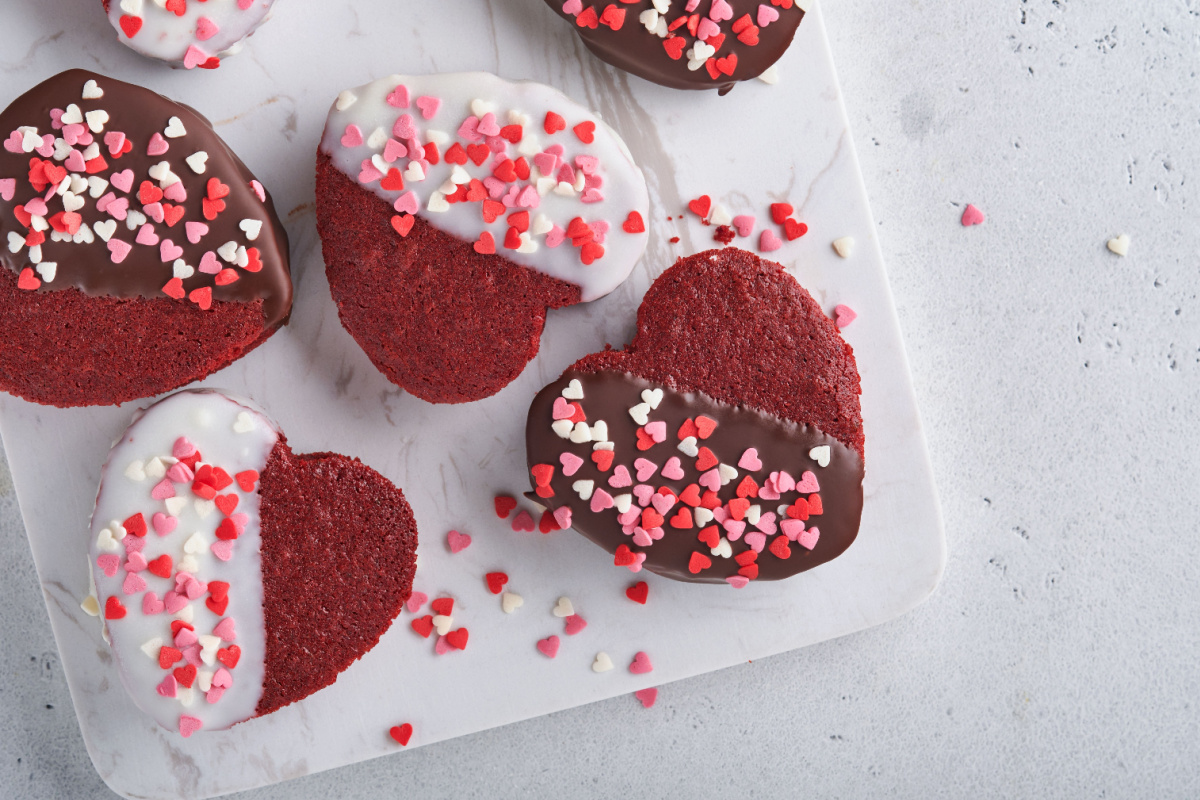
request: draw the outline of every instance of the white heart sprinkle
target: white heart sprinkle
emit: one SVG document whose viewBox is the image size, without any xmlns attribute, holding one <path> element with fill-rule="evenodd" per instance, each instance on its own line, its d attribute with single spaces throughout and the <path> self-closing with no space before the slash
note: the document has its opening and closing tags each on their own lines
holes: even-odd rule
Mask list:
<svg viewBox="0 0 1200 800">
<path fill-rule="evenodd" d="M 105 124 L 109 121 L 109 116 L 107 112 L 101 109 L 91 111 L 87 112 L 85 116 L 88 126 L 92 133 L 99 133 L 103 132 Z"/>
<path fill-rule="evenodd" d="M 632 507 L 632 495 L 628 493 L 623 493 L 614 497 L 614 506 L 619 514 L 624 514 Z"/>
<path fill-rule="evenodd" d="M 696 437 L 688 436 L 681 441 L 677 447 L 680 451 L 693 458 L 698 455 L 698 447 Z"/>
<path fill-rule="evenodd" d="M 732 220 L 732 216 L 724 206 L 718 203 L 714 203 L 710 210 L 709 219 L 711 225 L 718 226 L 723 226 L 731 224 Z"/>
<path fill-rule="evenodd" d="M 229 263 L 235 263 L 237 256 L 237 250 L 238 246 L 237 242 L 231 240 L 220 246 L 217 250 L 218 255 L 224 260 Z"/>
<path fill-rule="evenodd" d="M 643 401 L 649 405 L 650 409 L 657 409 L 663 398 L 663 393 L 662 389 L 646 389 L 641 392 L 641 397 Z"/>
<path fill-rule="evenodd" d="M 99 616 L 100 611 L 98 602 L 95 595 L 88 595 L 80 604 L 81 609 L 90 616 L 96 617 Z"/>
<path fill-rule="evenodd" d="M 147 476 L 153 479 L 158 479 L 164 477 L 167 468 L 161 458 L 155 457 L 146 463 L 145 468 L 145 472 Z"/>
<path fill-rule="evenodd" d="M 441 148 L 450 142 L 450 138 L 449 134 L 443 131 L 435 129 L 427 129 L 424 133 L 427 141 L 436 144 Z"/>
<path fill-rule="evenodd" d="M 632 419 L 639 425 L 646 425 L 648 421 L 648 414 L 651 409 L 648 403 L 643 402 L 635 405 L 629 409 L 629 413 Z"/>
<path fill-rule="evenodd" d="M 851 256 L 855 245 L 855 241 L 853 237 L 848 236 L 837 239 L 832 242 L 832 247 L 839 257 L 846 259 Z"/>
<path fill-rule="evenodd" d="M 701 506 L 694 509 L 692 513 L 697 526 L 704 526 L 713 519 L 713 512 L 709 509 Z"/>
<path fill-rule="evenodd" d="M 761 506 L 756 504 L 757 505 L 751 505 L 745 512 L 744 517 L 748 524 L 753 526 L 758 524 L 761 517 Z"/>
<path fill-rule="evenodd" d="M 208 542 L 204 536 L 198 532 L 196 532 L 184 542 L 183 549 L 185 553 L 192 554 L 197 554 L 203 552 L 207 546 Z"/>
<path fill-rule="evenodd" d="M 208 692 L 210 689 L 214 672 L 207 670 L 201 670 L 197 672 L 196 683 L 201 692 Z"/>
<path fill-rule="evenodd" d="M 121 0 L 120 6 L 122 10 L 131 15 L 137 16 L 141 14 L 143 4 L 143 0 Z"/>
<path fill-rule="evenodd" d="M 8 248 L 11 253 L 17 253 L 25 247 L 25 238 L 17 233 L 12 231 L 8 232 Z"/>
<path fill-rule="evenodd" d="M 426 205 L 427 210 L 431 212 L 438 213 L 444 212 L 449 210 L 450 206 L 444 194 L 440 192 L 433 192 L 429 200 Z"/>
<path fill-rule="evenodd" d="M 582 443 L 591 441 L 592 437 L 590 427 L 584 422 L 577 422 L 571 432 L 569 438 L 574 443 Z"/>
<path fill-rule="evenodd" d="M 185 161 L 195 174 L 205 174 L 208 157 L 207 151 L 197 151 L 185 159 Z"/>
<path fill-rule="evenodd" d="M 552 220 L 544 214 L 539 214 L 532 221 L 530 230 L 533 235 L 543 235 L 549 233 L 553 228 L 554 224 Z"/>
<path fill-rule="evenodd" d="M 82 176 L 75 174 L 71 174 L 70 179 L 70 185 L 69 190 L 77 195 L 81 195 L 89 185 L 89 180 Z"/>
<path fill-rule="evenodd" d="M 85 162 L 93 160 L 100 155 L 99 143 L 93 141 L 93 144 L 88 146 L 84 151 L 83 156 Z"/>
<path fill-rule="evenodd" d="M 639 15 L 639 20 L 645 27 L 648 32 L 652 33 L 656 30 L 660 16 L 658 11 L 654 9 L 647 9 Z"/>
<path fill-rule="evenodd" d="M 811 448 L 808 455 L 821 467 L 827 467 L 830 462 L 831 451 L 828 445 Z"/>
<path fill-rule="evenodd" d="M 126 223 L 127 227 L 131 232 L 139 228 L 148 221 L 147 220 L 146 216 L 140 212 L 135 210 L 128 210 L 126 218 Z"/>
<path fill-rule="evenodd" d="M 572 379 L 567 386 L 561 393 L 564 398 L 569 400 L 582 399 L 584 396 L 582 385 L 578 379 Z"/>
<path fill-rule="evenodd" d="M 338 95 L 335 106 L 338 111 L 345 111 L 356 103 L 358 98 L 354 93 L 349 90 L 344 90 Z"/>
<path fill-rule="evenodd" d="M 1115 254 L 1122 257 L 1127 255 L 1130 242 L 1130 237 L 1126 234 L 1121 234 L 1120 236 L 1107 240 L 1107 248 Z"/>
<path fill-rule="evenodd" d="M 68 191 L 63 194 L 62 200 L 65 210 L 71 212 L 76 211 L 83 207 L 86 201 L 71 191 Z"/>
<path fill-rule="evenodd" d="M 779 81 L 779 77 L 777 64 L 773 64 L 758 76 L 759 80 L 769 85 L 776 85 Z"/>
<path fill-rule="evenodd" d="M 95 241 L 95 237 L 91 228 L 86 223 L 81 225 L 79 231 L 70 239 L 76 244 L 90 244 Z"/>
<path fill-rule="evenodd" d="M 590 499 L 594 489 L 594 482 L 591 480 L 582 480 L 572 483 L 573 490 L 577 492 L 582 500 L 586 501 Z"/>
<path fill-rule="evenodd" d="M 722 485 L 725 485 L 737 477 L 738 471 L 733 467 L 722 463 L 718 465 L 718 472 L 720 476 Z"/>
<path fill-rule="evenodd" d="M 82 95 L 82 99 L 89 100 L 102 98 L 105 94 L 94 79 L 90 79 L 83 85 Z"/>
<path fill-rule="evenodd" d="M 93 199 L 97 199 L 102 196 L 109 185 L 109 181 L 99 176 L 93 175 L 88 177 L 86 183 L 89 188 L 89 194 Z"/>
<path fill-rule="evenodd" d="M 207 500 L 202 498 L 198 498 L 193 501 L 193 505 L 197 515 L 202 520 L 206 519 L 212 514 L 215 509 L 215 502 L 212 500 Z"/>
<path fill-rule="evenodd" d="M 140 648 L 147 656 L 157 661 L 159 657 L 159 652 L 163 645 L 164 641 L 161 637 L 155 636 L 143 643 Z"/>
<path fill-rule="evenodd" d="M 410 182 L 420 182 L 424 180 L 426 176 L 423 168 L 420 162 L 415 161 L 411 161 L 406 169 L 404 173 L 404 179 Z"/>
<path fill-rule="evenodd" d="M 169 120 L 167 126 L 164 131 L 166 138 L 180 138 L 186 135 L 187 131 L 182 122 L 177 116 L 172 116 Z"/>
<path fill-rule="evenodd" d="M 253 417 L 247 412 L 244 411 L 239 413 L 233 425 L 234 432 L 239 433 L 246 433 L 254 430 L 256 426 Z"/>
<path fill-rule="evenodd" d="M 551 426 L 553 431 L 562 438 L 568 438 L 573 430 L 574 424 L 568 419 L 561 419 L 553 422 Z"/>
<path fill-rule="evenodd" d="M 164 504 L 169 514 L 177 517 L 188 504 L 188 499 L 184 496 L 177 496 L 165 499 Z"/>
<path fill-rule="evenodd" d="M 115 233 L 117 226 L 116 220 L 109 220 L 96 222 L 92 226 L 97 236 L 107 243 Z"/>
<path fill-rule="evenodd" d="M 144 468 L 144 463 L 141 459 L 133 461 L 129 464 L 123 474 L 131 480 L 137 482 L 145 481 L 146 476 Z"/>
<path fill-rule="evenodd" d="M 373 149 L 378 149 L 384 146 L 389 137 L 382 127 L 377 127 L 369 136 L 366 141 L 368 146 Z"/>
<path fill-rule="evenodd" d="M 239 228 L 245 233 L 246 237 L 249 241 L 255 241 L 259 236 L 263 223 L 261 220 L 253 219 L 244 219 L 239 222 Z"/>
<path fill-rule="evenodd" d="M 606 441 L 608 437 L 607 424 L 602 420 L 597 420 L 591 427 L 591 437 L 593 441 Z"/>
<path fill-rule="evenodd" d="M 554 616 L 561 618 L 572 616 L 575 612 L 571 600 L 567 597 L 563 596 L 558 599 L 556 604 L 553 609 Z"/>
<path fill-rule="evenodd" d="M 451 631 L 453 624 L 453 617 L 442 615 L 435 615 L 432 619 L 433 625 L 439 636 L 443 636 Z"/>
<path fill-rule="evenodd" d="M 119 546 L 117 540 L 110 529 L 106 527 L 99 532 L 96 543 L 98 549 L 107 552 L 115 552 Z"/>
<path fill-rule="evenodd" d="M 186 263 L 183 259 L 176 259 L 173 263 L 172 267 L 173 273 L 173 277 L 185 280 L 194 274 L 194 268 Z"/>
<path fill-rule="evenodd" d="M 36 267 L 37 271 L 44 281 L 48 283 L 53 281 L 56 274 L 56 270 L 57 266 L 56 262 L 41 262 Z"/>
<path fill-rule="evenodd" d="M 610 657 L 605 652 L 598 652 L 592 665 L 592 670 L 597 673 L 602 673 L 612 670 L 614 666 Z"/>
<path fill-rule="evenodd" d="M 513 613 L 516 609 L 522 606 L 524 601 L 522 597 L 518 594 L 510 592 L 504 592 L 501 597 L 501 606 L 504 613 L 509 614 Z"/>
<path fill-rule="evenodd" d="M 471 110 L 474 115 L 481 118 L 488 113 L 494 113 L 496 109 L 495 104 L 484 101 L 481 99 L 476 99 L 471 102 Z"/>
<path fill-rule="evenodd" d="M 614 443 L 607 441 L 601 441 L 593 444 L 593 450 L 610 450 L 610 451 L 615 449 Z"/>
<path fill-rule="evenodd" d="M 724 558 L 728 558 L 732 556 L 732 550 L 730 542 L 726 538 L 722 537 L 719 541 L 717 546 L 709 549 L 712 555 Z"/>
<path fill-rule="evenodd" d="M 65 125 L 82 123 L 84 120 L 81 109 L 73 103 L 68 105 L 66 109 L 59 120 Z"/>
<path fill-rule="evenodd" d="M 198 571 L 198 563 L 194 555 L 186 555 L 177 563 L 177 570 L 185 572 L 194 573 Z"/>
</svg>

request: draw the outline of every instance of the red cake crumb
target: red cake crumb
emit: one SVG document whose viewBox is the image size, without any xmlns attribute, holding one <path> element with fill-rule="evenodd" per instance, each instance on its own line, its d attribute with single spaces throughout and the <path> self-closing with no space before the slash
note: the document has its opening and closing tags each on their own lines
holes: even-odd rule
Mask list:
<svg viewBox="0 0 1200 800">
<path fill-rule="evenodd" d="M 9 269 L 0 269 L 0 314 L 9 333 L 0 354 L 0 389 L 29 401 L 53 406 L 112 405 L 157 394 L 199 379 L 230 364 L 266 340 L 276 329 L 264 327 L 263 300 L 251 302 L 214 301 L 209 312 L 197 313 L 195 307 L 166 298 L 120 298 L 88 296 L 74 288 L 38 293 L 18 289 L 18 276 Z M 45 360 L 46 351 L 61 354 L 53 364 Z"/>
<path fill-rule="evenodd" d="M 713 240 L 725 245 L 731 243 L 735 237 L 735 231 L 729 226 L 725 225 L 721 225 L 714 231 Z"/>
<path fill-rule="evenodd" d="M 852 349 L 810 295 L 779 265 L 738 249 L 706 251 L 680 260 L 654 282 L 639 307 L 636 337 L 624 350 L 607 350 L 585 356 L 569 368 L 585 372 L 608 370 L 630 373 L 681 392 L 701 392 L 721 402 L 749 407 L 800 423 L 811 424 L 863 455 L 864 441 L 859 397 L 861 389 Z"/>
<path fill-rule="evenodd" d="M 401 238 L 392 227 L 393 208 L 337 170 L 327 156 L 318 152 L 316 186 L 317 217 L 329 285 L 343 324 L 386 378 L 428 402 L 449 403 L 467 402 L 490 396 L 512 381 L 537 352 L 547 310 L 582 302 L 580 287 L 519 266 L 499 255 L 479 255 L 469 243 L 440 231 L 418 216 L 408 234 Z"/>
<path fill-rule="evenodd" d="M 262 472 L 260 484 L 265 627 L 267 632 L 263 694 L 255 713 L 261 717 L 335 682 L 337 675 L 374 646 L 401 610 L 412 590 L 417 542 L 416 524 L 402 491 L 361 461 L 332 453 L 293 454 L 282 434 Z"/>
</svg>

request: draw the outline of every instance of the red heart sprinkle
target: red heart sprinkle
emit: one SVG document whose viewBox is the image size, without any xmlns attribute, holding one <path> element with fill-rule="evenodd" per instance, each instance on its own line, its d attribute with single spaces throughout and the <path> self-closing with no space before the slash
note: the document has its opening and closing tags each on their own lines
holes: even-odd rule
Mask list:
<svg viewBox="0 0 1200 800">
<path fill-rule="evenodd" d="M 715 492 L 710 490 L 706 490 L 701 499 L 701 506 L 711 510 L 721 507 L 721 501 Z"/>
<path fill-rule="evenodd" d="M 670 58 L 677 61 L 681 58 L 686 47 L 686 39 L 681 36 L 673 36 L 663 40 L 663 45 Z"/>
<path fill-rule="evenodd" d="M 747 550 L 734 557 L 734 560 L 741 566 L 745 566 L 754 563 L 757 559 L 758 553 L 753 550 Z"/>
<path fill-rule="evenodd" d="M 500 594 L 504 587 L 509 581 L 507 574 L 503 572 L 491 572 L 486 574 L 485 578 L 489 590 L 493 595 Z"/>
<path fill-rule="evenodd" d="M 732 76 L 737 67 L 738 59 L 736 52 L 731 54 L 723 58 L 716 59 L 715 64 L 718 71 L 728 76 Z"/>
<path fill-rule="evenodd" d="M 804 236 L 808 231 L 808 226 L 804 223 L 788 218 L 784 220 L 783 225 L 786 238 L 790 241 Z"/>
<path fill-rule="evenodd" d="M 592 29 L 596 29 L 599 23 L 599 19 L 594 7 L 589 6 L 576 16 L 576 24 L 581 27 Z"/>
<path fill-rule="evenodd" d="M 513 497 L 505 495 L 497 495 L 494 499 L 494 505 L 497 516 L 502 519 L 506 519 L 511 512 L 517 507 L 517 501 Z"/>
<path fill-rule="evenodd" d="M 105 618 L 111 620 L 120 619 L 126 616 L 126 609 L 116 596 L 111 596 L 106 600 L 105 611 Z"/>
<path fill-rule="evenodd" d="M 229 474 L 219 467 L 214 467 L 212 471 L 212 477 L 211 482 L 215 489 L 220 491 L 233 484 L 233 478 L 228 475 Z"/>
<path fill-rule="evenodd" d="M 716 466 L 719 462 L 715 455 L 709 448 L 705 447 L 699 448 L 696 464 L 696 468 L 701 471 L 706 471 Z"/>
<path fill-rule="evenodd" d="M 701 440 L 707 439 L 715 429 L 718 423 L 714 420 L 705 416 L 698 416 L 695 421 L 699 436 Z"/>
<path fill-rule="evenodd" d="M 143 205 L 151 204 L 162 200 L 164 194 L 162 190 L 149 181 L 143 181 L 140 185 L 138 194 L 139 200 Z"/>
<path fill-rule="evenodd" d="M 166 0 L 165 7 L 168 11 L 172 11 L 177 16 L 182 17 L 186 12 L 186 0 Z"/>
<path fill-rule="evenodd" d="M 630 212 L 622 225 L 622 229 L 626 232 L 632 234 L 641 233 L 645 231 L 645 227 L 643 219 L 639 212 L 635 210 Z"/>
<path fill-rule="evenodd" d="M 18 279 L 18 288 L 25 290 L 32 291 L 40 288 L 41 282 L 34 274 L 32 268 L 26 267 L 21 272 Z"/>
<path fill-rule="evenodd" d="M 670 522 L 671 526 L 678 529 L 690 529 L 694 526 L 691 511 L 685 506 L 680 506 L 675 514 L 671 517 Z"/>
<path fill-rule="evenodd" d="M 171 556 L 164 554 L 148 562 L 147 567 L 148 571 L 157 576 L 162 578 L 166 578 L 170 577 L 173 564 Z M 224 612 L 217 612 L 219 614 Z"/>
<path fill-rule="evenodd" d="M 622 544 L 617 547 L 614 559 L 614 565 L 619 566 L 628 566 L 634 564 L 637 560 L 632 550 L 626 544 Z"/>
<path fill-rule="evenodd" d="M 505 207 L 502 203 L 489 199 L 482 202 L 482 215 L 485 222 L 490 224 L 496 220 L 500 214 L 504 213 Z"/>
<path fill-rule="evenodd" d="M 219 616 L 223 616 L 228 605 L 228 597 L 223 597 L 219 599 L 214 597 L 208 597 L 205 602 L 206 607 L 210 609 L 215 614 Z"/>
<path fill-rule="evenodd" d="M 241 651 L 239 645 L 231 645 L 225 648 L 219 649 L 216 655 L 217 659 L 226 666 L 231 669 L 235 667 L 240 659 Z"/>
<path fill-rule="evenodd" d="M 698 538 L 701 542 L 706 544 L 711 548 L 718 547 L 720 536 L 719 527 L 715 525 L 711 525 L 699 531 Z"/>
<path fill-rule="evenodd" d="M 230 587 L 230 583 L 223 581 L 210 581 L 207 585 L 210 596 L 217 599 L 221 599 L 226 597 Z"/>
<path fill-rule="evenodd" d="M 595 261 L 603 257 L 605 253 L 605 249 L 598 243 L 589 241 L 581 247 L 581 260 L 584 265 L 590 265 Z"/>
<path fill-rule="evenodd" d="M 752 25 L 752 20 L 749 14 L 745 14 L 733 22 L 731 28 L 734 33 L 739 33 L 747 28 L 747 27 Z"/>
<path fill-rule="evenodd" d="M 591 121 L 584 121 L 571 128 L 579 140 L 586 144 L 591 144 L 594 140 L 595 123 Z"/>
<path fill-rule="evenodd" d="M 758 494 L 758 486 L 751 476 L 747 475 L 738 485 L 736 492 L 737 497 L 742 498 L 750 497 L 757 498 Z"/>
<path fill-rule="evenodd" d="M 127 15 L 122 15 L 119 20 L 119 24 L 124 34 L 130 39 L 134 38 L 141 29 L 143 25 L 143 20 L 139 17 Z"/>
<path fill-rule="evenodd" d="M 253 491 L 255 484 L 260 476 L 256 470 L 246 470 L 236 474 L 235 479 L 240 489 L 245 492 L 249 492 Z"/>
<path fill-rule="evenodd" d="M 207 197 L 212 200 L 217 200 L 225 197 L 230 194 L 230 186 L 223 184 L 218 178 L 214 177 L 208 180 L 206 186 Z"/>
<path fill-rule="evenodd" d="M 202 310 L 208 311 L 211 307 L 212 301 L 212 291 L 211 287 L 201 287 L 189 293 L 188 298 L 198 306 Z"/>
<path fill-rule="evenodd" d="M 469 159 L 466 151 L 460 144 L 456 142 L 447 150 L 444 156 L 445 161 L 450 164 L 465 165 Z"/>
<path fill-rule="evenodd" d="M 413 227 L 415 222 L 415 217 L 409 214 L 392 216 L 391 220 L 391 224 L 394 230 L 402 237 L 406 237 Z"/>
<path fill-rule="evenodd" d="M 503 244 L 506 249 L 514 250 L 518 249 L 521 245 L 520 231 L 513 227 L 509 227 L 506 232 L 505 238 Z"/>
<path fill-rule="evenodd" d="M 381 181 L 381 188 L 387 191 L 401 191 L 405 188 L 402 174 L 399 169 L 392 167 Z"/>
<path fill-rule="evenodd" d="M 126 519 L 122 524 L 127 533 L 139 537 L 144 537 L 147 532 L 147 528 L 144 516 L 140 512 Z"/>
<path fill-rule="evenodd" d="M 202 199 L 202 213 L 206 220 L 211 221 L 215 220 L 218 215 L 225 210 L 225 202 L 222 200 L 214 200 L 206 197 Z"/>
<path fill-rule="evenodd" d="M 173 669 L 173 674 L 178 684 L 186 688 L 191 688 L 196 678 L 198 670 L 193 664 Z"/>
<path fill-rule="evenodd" d="M 782 535 L 777 535 L 774 539 L 769 547 L 770 552 L 782 560 L 790 558 L 791 552 L 787 538 Z"/>
<path fill-rule="evenodd" d="M 224 286 L 235 282 L 240 279 L 239 274 L 233 268 L 224 268 L 214 277 L 214 284 L 218 286 Z"/>
<path fill-rule="evenodd" d="M 507 125 L 501 128 L 499 133 L 500 137 L 515 145 L 519 143 L 523 137 L 523 128 L 519 125 L 511 124 L 513 125 Z"/>
<path fill-rule="evenodd" d="M 433 629 L 432 615 L 427 615 L 413 620 L 410 624 L 413 630 L 424 638 L 428 638 L 431 634 Z"/>
<path fill-rule="evenodd" d="M 613 450 L 594 450 L 591 455 L 591 460 L 596 464 L 598 469 L 602 472 L 607 472 L 611 467 L 613 463 L 615 454 Z"/>
<path fill-rule="evenodd" d="M 547 509 L 542 512 L 539 522 L 538 527 L 541 533 L 547 534 L 561 529 L 551 510 Z"/>
<path fill-rule="evenodd" d="M 788 218 L 793 214 L 794 210 L 793 206 L 787 203 L 773 203 L 770 207 L 770 213 L 773 221 L 777 224 L 783 224 L 784 220 Z"/>
<path fill-rule="evenodd" d="M 652 436 L 646 433 L 644 429 L 639 427 L 636 432 L 637 440 L 637 448 L 640 450 L 647 450 L 654 446 L 655 442 Z"/>
<path fill-rule="evenodd" d="M 641 527 L 648 530 L 662 526 L 665 520 L 663 516 L 656 511 L 653 507 L 647 507 L 642 510 L 641 517 Z"/>
<path fill-rule="evenodd" d="M 607 5 L 600 16 L 600 23 L 610 27 L 611 30 L 616 31 L 620 29 L 624 23 L 626 13 L 624 9 L 620 9 L 614 4 Z"/>
<path fill-rule="evenodd" d="M 711 198 L 707 195 L 703 195 L 689 202 L 688 207 L 692 212 L 703 219 L 708 217 L 711 207 Z"/>
<path fill-rule="evenodd" d="M 174 299 L 179 300 L 185 296 L 185 291 L 181 278 L 175 277 L 168 281 L 162 288 L 163 293 Z"/>
<path fill-rule="evenodd" d="M 689 484 L 679 496 L 679 500 L 688 505 L 694 508 L 700 505 L 700 497 L 699 486 L 696 484 Z"/>
<path fill-rule="evenodd" d="M 751 563 L 739 568 L 738 573 L 748 579 L 753 580 L 758 577 L 759 569 L 758 565 L 755 563 Z"/>
<path fill-rule="evenodd" d="M 195 629 L 193 625 L 182 620 L 172 620 L 170 624 L 171 634 L 172 638 L 178 635 L 180 630 L 185 629 L 194 631 Z"/>
<path fill-rule="evenodd" d="M 555 494 L 552 487 L 548 485 L 544 486 L 537 486 L 535 489 L 535 493 L 538 497 L 545 498 L 553 497 Z M 533 530 L 532 522 L 527 530 Z M 517 518 L 518 520 L 521 518 L 519 514 Z M 514 527 L 514 531 L 519 528 Z M 514 520 L 514 525 L 517 523 Z"/>
<path fill-rule="evenodd" d="M 680 427 L 677 433 L 677 437 L 681 440 L 691 437 L 698 437 L 698 431 L 693 418 L 688 418 Z"/>
<path fill-rule="evenodd" d="M 493 254 L 496 252 L 495 245 L 495 240 L 490 232 L 482 232 L 478 241 L 474 243 L 473 247 L 476 252 L 480 254 Z"/>
<path fill-rule="evenodd" d="M 445 637 L 447 643 L 452 647 L 459 650 L 465 650 L 467 644 L 469 633 L 467 628 L 461 628 L 449 632 Z"/>
<path fill-rule="evenodd" d="M 634 602 L 645 605 L 648 597 L 648 584 L 644 581 L 640 581 L 626 589 L 626 594 L 627 598 Z"/>
<path fill-rule="evenodd" d="M 530 471 L 535 480 L 535 484 L 539 486 L 544 486 L 549 484 L 553 476 L 555 469 L 552 465 L 546 464 L 538 464 L 532 467 Z"/>
<path fill-rule="evenodd" d="M 810 516 L 823 515 L 823 503 L 819 494 L 814 493 L 807 497 L 808 511 Z"/>
<path fill-rule="evenodd" d="M 231 493 L 229 494 L 215 496 L 215 503 L 218 509 L 226 516 L 231 515 L 238 505 L 239 499 L 236 494 Z"/>
<path fill-rule="evenodd" d="M 470 160 L 477 166 L 481 166 L 486 159 L 491 155 L 491 149 L 485 144 L 469 144 L 466 149 Z"/>
<path fill-rule="evenodd" d="M 729 511 L 734 520 L 742 521 L 750 505 L 749 501 L 744 498 L 735 498 L 728 502 Z"/>
<path fill-rule="evenodd" d="M 174 647 L 165 646 L 160 648 L 158 659 L 161 669 L 167 669 L 183 658 L 182 652 Z"/>
<path fill-rule="evenodd" d="M 530 217 L 528 211 L 521 211 L 510 214 L 507 218 L 508 223 L 519 232 L 523 233 L 529 229 Z"/>
<path fill-rule="evenodd" d="M 433 601 L 430 607 L 435 614 L 446 616 L 451 616 L 453 611 L 454 603 L 453 598 L 447 597 L 441 597 Z"/>
<path fill-rule="evenodd" d="M 163 204 L 164 217 L 168 227 L 172 227 L 180 221 L 185 214 L 185 208 L 181 205 L 168 204 Z"/>
<path fill-rule="evenodd" d="M 239 537 L 240 533 L 231 519 L 227 518 L 222 520 L 216 529 L 215 534 L 218 539 L 225 540 L 235 540 Z"/>
<path fill-rule="evenodd" d="M 805 521 L 809 518 L 809 507 L 807 501 L 803 498 L 797 498 L 791 506 L 787 510 L 787 516 L 793 519 Z"/>
<path fill-rule="evenodd" d="M 565 121 L 562 116 L 552 111 L 548 111 L 545 117 L 543 126 L 546 133 L 551 135 L 566 128 Z"/>
<path fill-rule="evenodd" d="M 407 746 L 411 738 L 413 731 L 413 726 L 408 722 L 398 726 L 394 726 L 388 731 L 391 737 L 402 746 Z"/>
<path fill-rule="evenodd" d="M 697 574 L 703 570 L 711 567 L 712 563 L 711 559 L 703 554 L 698 552 L 693 552 L 689 559 L 688 569 L 691 574 Z"/>
</svg>

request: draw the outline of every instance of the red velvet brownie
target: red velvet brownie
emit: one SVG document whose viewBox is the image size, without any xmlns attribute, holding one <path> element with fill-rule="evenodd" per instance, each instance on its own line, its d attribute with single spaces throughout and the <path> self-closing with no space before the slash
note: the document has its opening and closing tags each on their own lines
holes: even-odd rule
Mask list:
<svg viewBox="0 0 1200 800">
<path fill-rule="evenodd" d="M 739 588 L 752 579 L 780 580 L 839 556 L 855 539 L 861 514 L 864 441 L 859 399 L 861 386 L 852 350 L 814 300 L 781 266 L 735 248 L 705 252 L 680 260 L 656 280 L 641 303 L 635 339 L 625 348 L 586 355 L 537 395 L 530 409 L 525 437 L 534 498 L 550 508 L 561 527 L 571 526 L 615 555 L 616 564 L 690 582 L 726 582 Z"/>
<path fill-rule="evenodd" d="M 52 77 L 13 102 L 0 117 L 0 241 L 0 312 L 12 322 L 8 344 L 0 353 L 0 389 L 32 401 L 59 406 L 107 405 L 156 394 L 204 377 L 245 355 L 287 321 L 292 299 L 287 237 L 264 188 L 195 111 L 142 88 L 78 69 Z"/>
<path fill-rule="evenodd" d="M 589 0 L 545 0 L 548 6 L 570 23 L 583 42 L 601 60 L 650 81 L 677 89 L 716 89 L 726 94 L 737 82 L 763 76 L 788 48 L 811 0 L 625 0 L 592 4 Z"/>
<path fill-rule="evenodd" d="M 187 391 L 173 395 L 141 412 L 113 448 L 104 468 L 92 520 L 89 553 L 97 604 L 122 680 L 135 703 L 161 725 L 188 736 L 198 729 L 220 729 L 277 710 L 328 685 L 379 641 L 411 593 L 417 542 L 416 524 L 402 492 L 384 477 L 355 459 L 329 453 L 296 455 L 271 420 L 246 403 L 212 391 Z"/>
<path fill-rule="evenodd" d="M 645 248 L 648 195 L 642 175 L 618 136 L 594 115 L 551 88 L 530 82 L 511 83 L 484 73 L 390 77 L 341 93 L 331 110 L 317 158 L 317 218 L 330 287 L 343 325 L 388 379 L 427 402 L 464 403 L 494 394 L 514 379 L 537 352 L 547 309 L 591 301 L 611 292 L 625 279 Z"/>
<path fill-rule="evenodd" d="M 268 17 L 274 0 L 140 0 L 101 0 L 104 11 L 122 43 L 145 56 L 156 58 L 187 69 L 217 69 L 222 59 L 240 51 L 244 42 Z"/>
</svg>

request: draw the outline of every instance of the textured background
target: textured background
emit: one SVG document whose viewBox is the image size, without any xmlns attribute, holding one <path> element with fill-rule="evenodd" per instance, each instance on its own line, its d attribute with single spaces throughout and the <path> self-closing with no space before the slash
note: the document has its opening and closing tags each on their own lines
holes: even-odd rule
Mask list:
<svg viewBox="0 0 1200 800">
<path fill-rule="evenodd" d="M 1200 190 L 1191 178 L 1200 162 L 1200 1 L 1146 0 L 1137 4 L 1074 0 L 842 0 L 823 7 L 906 340 L 942 501 L 950 555 L 944 580 L 930 601 L 896 622 L 851 637 L 662 688 L 657 707 L 646 712 L 629 696 L 245 794 L 245 798 L 413 797 L 890 796 L 1194 797 L 1200 794 L 1200 590 L 1196 558 L 1200 373 Z M 109 797 L 86 755 L 61 671 L 9 478 L 0 470 L 0 540 L 10 573 L 0 592 L 0 790 L 5 796 L 49 798 Z M 989 214 L 985 225 L 963 230 L 957 219 L 968 201 Z M 1113 256 L 1103 242 L 1122 232 L 1133 237 L 1128 258 Z"/>
</svg>

